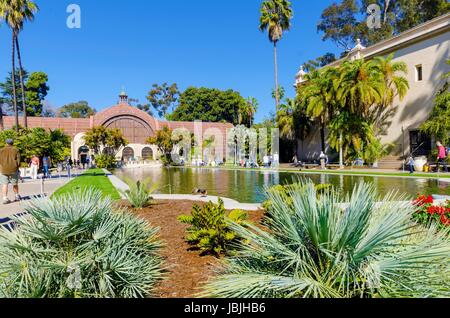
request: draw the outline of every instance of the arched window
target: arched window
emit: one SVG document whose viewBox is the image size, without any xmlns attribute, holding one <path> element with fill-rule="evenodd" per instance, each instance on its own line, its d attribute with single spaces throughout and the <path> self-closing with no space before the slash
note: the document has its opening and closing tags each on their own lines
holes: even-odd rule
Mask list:
<svg viewBox="0 0 450 318">
<path fill-rule="evenodd" d="M 145 147 L 142 151 L 142 158 L 145 160 L 153 160 L 154 156 L 153 158 L 153 152 L 152 148 L 148 147 Z"/>
<path fill-rule="evenodd" d="M 129 161 L 133 159 L 134 157 L 134 150 L 130 147 L 126 147 L 123 151 L 123 160 L 125 161 Z"/>
</svg>

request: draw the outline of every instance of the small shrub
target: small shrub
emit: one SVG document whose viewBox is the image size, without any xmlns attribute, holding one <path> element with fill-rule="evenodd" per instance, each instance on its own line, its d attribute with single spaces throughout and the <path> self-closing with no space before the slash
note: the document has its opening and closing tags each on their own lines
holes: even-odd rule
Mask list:
<svg viewBox="0 0 450 318">
<path fill-rule="evenodd" d="M 34 201 L 25 210 L 30 215 L 14 219 L 17 223 L 16 230 L 9 232 L 5 229 L 0 229 L 0 297 L 13 298 L 138 298 L 150 296 L 155 284 L 160 280 L 162 260 L 158 253 L 161 244 L 157 237 L 158 229 L 152 227 L 146 222 L 122 210 L 116 210 L 111 200 L 103 197 L 100 191 L 88 189 L 55 199 L 42 199 Z"/>
<path fill-rule="evenodd" d="M 117 164 L 117 160 L 116 159 L 113 155 L 107 154 L 103 154 L 95 156 L 95 163 L 97 168 L 104 169 L 111 169 L 116 168 Z"/>
<path fill-rule="evenodd" d="M 125 191 L 121 191 L 122 193 L 134 208 L 138 208 L 141 209 L 150 206 L 153 200 L 152 194 L 158 189 L 158 185 L 154 184 L 152 187 L 148 187 L 150 182 L 147 178 L 147 180 L 135 182 L 131 180 L 126 180 L 127 184 L 128 184 L 130 189 Z"/>
<path fill-rule="evenodd" d="M 440 229 L 445 228 L 450 226 L 450 201 L 448 201 L 443 205 L 436 205 L 432 196 L 419 195 L 413 202 L 413 204 L 417 209 L 413 216 L 413 220 L 421 224 L 428 225 L 432 223 L 437 224 Z"/>
<path fill-rule="evenodd" d="M 194 205 L 190 216 L 182 215 L 178 217 L 179 222 L 190 225 L 187 232 L 186 240 L 191 244 L 196 246 L 202 253 L 209 254 L 219 255 L 227 252 L 231 244 L 238 240 L 237 235 L 233 231 L 229 229 L 225 210 L 223 200 L 219 199 L 219 204 L 217 205 L 211 202 L 207 203 L 204 207 L 199 207 L 198 205 Z M 248 218 L 248 214 L 240 210 L 235 210 L 228 215 L 228 219 L 236 223 L 241 224 Z"/>
</svg>

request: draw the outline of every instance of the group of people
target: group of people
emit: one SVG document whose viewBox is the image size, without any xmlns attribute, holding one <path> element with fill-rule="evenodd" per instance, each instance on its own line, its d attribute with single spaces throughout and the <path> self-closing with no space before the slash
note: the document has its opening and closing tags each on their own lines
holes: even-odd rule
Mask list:
<svg viewBox="0 0 450 318">
<path fill-rule="evenodd" d="M 22 177 L 20 173 L 21 161 L 20 151 L 14 146 L 14 139 L 6 139 L 6 145 L 0 151 L 0 183 L 2 190 L 3 204 L 9 204 L 13 202 L 8 197 L 8 185 L 11 184 L 15 195 L 15 201 L 20 201 L 21 197 L 19 193 L 19 181 L 21 181 Z M 49 155 L 45 154 L 41 160 L 37 155 L 33 155 L 29 163 L 29 167 L 31 171 L 31 177 L 33 180 L 37 180 L 39 172 L 42 168 L 43 178 L 51 178 L 51 173 L 52 161 Z M 71 176 L 71 170 L 73 167 L 84 168 L 90 167 L 90 163 L 89 158 L 83 162 L 79 160 L 74 161 L 70 158 L 68 158 L 62 163 L 58 163 L 57 167 L 59 172 L 66 170 L 70 178 Z"/>
<path fill-rule="evenodd" d="M 437 150 L 436 172 L 439 172 L 442 166 L 444 172 L 449 172 L 448 169 L 447 161 L 449 156 L 450 156 L 450 148 L 445 147 L 441 141 L 436 142 Z M 412 155 L 407 159 L 406 163 L 409 168 L 410 173 L 413 174 L 415 171 L 415 161 Z"/>
<path fill-rule="evenodd" d="M 264 168 L 275 168 L 279 167 L 280 163 L 279 153 L 276 153 L 272 155 L 267 155 L 263 156 L 263 162 Z"/>
</svg>

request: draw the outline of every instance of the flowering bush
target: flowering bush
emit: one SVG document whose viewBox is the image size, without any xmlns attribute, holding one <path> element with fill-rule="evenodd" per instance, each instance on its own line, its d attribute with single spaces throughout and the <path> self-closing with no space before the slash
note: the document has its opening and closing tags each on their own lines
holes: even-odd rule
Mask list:
<svg viewBox="0 0 450 318">
<path fill-rule="evenodd" d="M 417 211 L 414 215 L 414 220 L 420 223 L 424 224 L 428 224 L 431 222 L 437 222 L 440 227 L 445 227 L 450 226 L 450 201 L 448 201 L 443 205 L 436 205 L 432 196 L 419 195 L 412 203 L 417 207 Z"/>
</svg>

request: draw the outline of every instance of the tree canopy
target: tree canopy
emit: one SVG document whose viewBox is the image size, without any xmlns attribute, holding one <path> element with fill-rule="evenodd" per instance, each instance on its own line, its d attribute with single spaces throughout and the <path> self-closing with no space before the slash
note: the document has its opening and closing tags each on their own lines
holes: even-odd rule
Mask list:
<svg viewBox="0 0 450 318">
<path fill-rule="evenodd" d="M 188 87 L 180 96 L 179 104 L 172 114 L 167 116 L 167 120 L 180 121 L 192 121 L 199 120 L 211 122 L 230 122 L 238 126 L 241 110 L 247 108 L 248 104 L 247 100 L 241 96 L 238 92 L 231 90 L 222 91 L 218 89 Z"/>
<path fill-rule="evenodd" d="M 357 39 L 361 39 L 362 43 L 367 46 L 372 45 L 382 40 L 388 39 L 398 34 L 450 11 L 450 3 L 446 0 L 342 0 L 331 5 L 324 10 L 317 28 L 319 32 L 323 34 L 323 40 L 331 40 L 345 53 L 354 47 Z M 381 24 L 380 28 L 370 29 L 367 24 L 367 9 L 370 4 L 377 4 L 381 10 Z"/>
<path fill-rule="evenodd" d="M 43 110 L 43 104 L 49 90 L 48 81 L 48 75 L 43 72 L 36 72 L 28 73 L 25 69 L 23 72 L 23 78 L 26 90 L 25 97 L 26 95 L 27 116 L 38 117 L 42 116 Z M 0 83 L 0 88 L 2 96 L 0 99 L 0 103 L 7 107 L 3 110 L 10 114 L 14 111 L 13 96 L 12 72 L 8 72 L 10 73 L 3 83 Z M 17 103 L 19 111 L 23 111 L 22 95 L 17 93 Z M 20 87 L 20 82 L 19 69 L 16 69 L 16 73 L 15 77 L 16 87 Z"/>
<path fill-rule="evenodd" d="M 128 141 L 124 138 L 120 129 L 109 129 L 103 126 L 99 126 L 93 128 L 86 132 L 84 138 L 86 146 L 93 150 L 96 155 L 100 154 L 100 151 L 107 149 L 107 154 L 112 156 L 116 155 L 120 148 L 127 145 Z"/>
<path fill-rule="evenodd" d="M 178 100 L 180 93 L 178 87 L 176 83 L 170 85 L 164 82 L 162 85 L 157 84 L 153 84 L 151 89 L 148 94 L 147 99 L 149 102 L 149 104 L 141 105 L 136 106 L 142 110 L 147 112 L 152 115 L 151 107 L 156 111 L 161 118 L 164 118 L 175 105 Z"/>
<path fill-rule="evenodd" d="M 10 138 L 14 140 L 14 144 L 20 151 L 22 163 L 28 163 L 34 155 L 41 157 L 47 155 L 51 157 L 53 162 L 60 162 L 64 160 L 66 156 L 70 156 L 70 137 L 60 130 L 59 129 L 48 131 L 42 128 L 26 129 L 20 128 L 18 132 L 15 129 L 0 131 L 0 147 L 4 146 L 6 140 Z"/>
<path fill-rule="evenodd" d="M 72 103 L 68 104 L 62 107 L 58 110 L 58 115 L 59 117 L 68 118 L 88 118 L 91 116 L 95 115 L 96 111 L 95 109 L 89 106 L 88 102 L 84 101 L 78 101 L 80 102 Z"/>
</svg>

